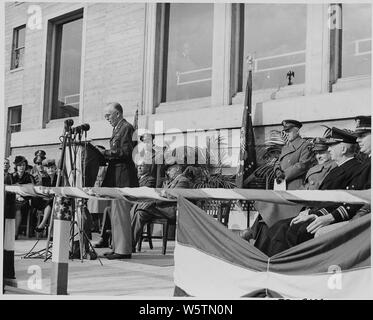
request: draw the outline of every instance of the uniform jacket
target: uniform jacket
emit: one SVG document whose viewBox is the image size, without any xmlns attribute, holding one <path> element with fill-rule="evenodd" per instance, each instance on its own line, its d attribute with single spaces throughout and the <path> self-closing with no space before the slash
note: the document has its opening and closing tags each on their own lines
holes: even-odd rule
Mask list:
<svg viewBox="0 0 373 320">
<path fill-rule="evenodd" d="M 186 177 L 182 174 L 181 174 L 177 176 L 177 177 L 170 181 L 166 181 L 164 184 L 163 188 L 167 189 L 180 188 L 191 188 L 192 186 L 191 181 Z"/>
<path fill-rule="evenodd" d="M 362 164 L 354 158 L 339 166 L 335 167 L 325 178 L 323 182 L 320 187 L 321 190 L 353 189 L 354 181 L 359 174 L 361 173 L 362 169 Z M 361 205 L 350 205 L 346 203 L 339 206 L 338 205 L 332 206 L 325 208 L 315 208 L 310 211 L 309 214 L 315 214 L 319 216 L 324 215 L 330 214 L 335 218 L 335 222 L 339 222 L 351 219 L 356 213 L 360 209 Z"/>
<path fill-rule="evenodd" d="M 325 177 L 329 174 L 329 172 L 337 166 L 335 162 L 331 160 L 329 160 L 329 161 L 323 164 L 318 164 L 310 168 L 307 173 L 305 179 L 304 189 L 309 190 L 318 190 Z"/>
<path fill-rule="evenodd" d="M 362 190 L 370 189 L 371 187 L 371 157 L 368 157 L 362 164 L 360 173 L 354 178 L 351 185 L 351 189 Z"/>
<path fill-rule="evenodd" d="M 139 180 L 139 185 L 140 187 L 144 187 L 155 188 L 156 182 L 155 178 L 151 175 L 150 174 L 146 174 L 142 176 L 141 176 Z"/>
<path fill-rule="evenodd" d="M 137 187 L 138 185 L 137 171 L 132 158 L 132 153 L 134 146 L 132 139 L 134 131 L 134 127 L 123 118 L 114 129 L 110 141 L 110 150 L 105 150 L 104 157 L 108 162 L 108 166 L 105 178 L 102 184 L 102 187 Z"/>
<path fill-rule="evenodd" d="M 280 156 L 274 167 L 275 172 L 279 168 L 284 172 L 288 190 L 300 189 L 303 183 L 303 181 L 308 170 L 311 166 L 314 159 L 313 155 L 311 151 L 311 147 L 309 143 L 304 139 L 297 137 L 297 138 L 282 148 Z"/>
<path fill-rule="evenodd" d="M 354 158 L 344 163 L 340 166 L 336 166 L 324 179 L 320 186 L 320 190 L 332 190 L 345 189 L 349 189 L 353 179 L 358 175 L 361 170 L 361 163 L 356 159 Z"/>
<path fill-rule="evenodd" d="M 48 174 L 44 171 L 40 171 L 37 167 L 36 165 L 31 169 L 30 173 L 34 178 L 35 182 L 35 185 L 42 186 L 49 186 L 50 184 L 49 178 Z"/>
</svg>

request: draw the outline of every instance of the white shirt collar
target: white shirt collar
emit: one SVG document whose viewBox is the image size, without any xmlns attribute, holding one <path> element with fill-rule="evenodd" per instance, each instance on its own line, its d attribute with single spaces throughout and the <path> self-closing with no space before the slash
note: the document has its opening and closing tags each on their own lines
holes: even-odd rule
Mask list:
<svg viewBox="0 0 373 320">
<path fill-rule="evenodd" d="M 344 160 L 344 161 L 338 164 L 338 166 L 340 166 L 352 159 L 355 157 L 351 157 Z"/>
</svg>

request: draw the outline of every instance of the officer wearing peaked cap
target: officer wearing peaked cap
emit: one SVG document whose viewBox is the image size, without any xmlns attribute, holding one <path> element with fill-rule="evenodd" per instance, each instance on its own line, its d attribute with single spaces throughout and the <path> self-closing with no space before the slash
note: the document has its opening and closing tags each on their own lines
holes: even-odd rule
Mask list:
<svg viewBox="0 0 373 320">
<path fill-rule="evenodd" d="M 360 152 L 366 156 L 366 159 L 363 161 L 360 174 L 355 178 L 353 182 L 354 188 L 359 189 L 371 189 L 371 128 L 371 116 L 359 116 L 355 118 L 356 124 L 356 128 L 353 134 L 357 138 L 356 140 L 359 145 Z"/>
<path fill-rule="evenodd" d="M 287 186 L 287 190 L 291 190 L 300 189 L 304 180 L 306 173 L 314 161 L 314 157 L 311 151 L 311 145 L 299 135 L 299 130 L 302 126 L 302 123 L 296 120 L 282 120 L 283 130 L 288 141 L 283 147 L 279 158 L 275 165 L 274 170 L 277 183 L 282 182 L 285 178 Z"/>
<path fill-rule="evenodd" d="M 328 150 L 328 146 L 326 138 L 315 138 L 312 142 L 312 150 L 314 151 L 317 162 L 317 164 L 309 169 L 306 175 L 304 189 L 309 190 L 318 190 L 321 184 L 325 178 L 329 173 L 337 164 L 331 159 L 330 154 Z"/>
<path fill-rule="evenodd" d="M 356 210 L 351 205 L 341 206 L 336 205 L 328 207 L 314 207 L 301 211 L 294 219 L 290 219 L 279 221 L 269 229 L 265 239 L 261 241 L 257 247 L 269 256 L 276 254 L 291 247 L 313 238 L 315 233 L 321 228 L 330 224 L 350 219 Z M 359 173 L 361 164 L 354 157 L 356 138 L 351 132 L 333 127 L 329 135 L 324 143 L 328 144 L 328 149 L 332 159 L 337 163 L 336 167 L 330 171 L 321 184 L 318 190 L 326 190 L 347 189 L 350 187 L 355 176 Z"/>
</svg>

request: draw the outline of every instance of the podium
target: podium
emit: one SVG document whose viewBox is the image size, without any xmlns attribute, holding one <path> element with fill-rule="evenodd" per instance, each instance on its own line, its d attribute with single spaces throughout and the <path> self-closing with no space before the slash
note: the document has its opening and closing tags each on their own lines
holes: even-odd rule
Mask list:
<svg viewBox="0 0 373 320">
<path fill-rule="evenodd" d="M 98 149 L 89 142 L 80 142 L 81 152 L 81 163 L 82 171 L 83 187 L 94 187 L 98 172 L 100 166 L 106 165 L 106 161 L 104 157 Z"/>
</svg>

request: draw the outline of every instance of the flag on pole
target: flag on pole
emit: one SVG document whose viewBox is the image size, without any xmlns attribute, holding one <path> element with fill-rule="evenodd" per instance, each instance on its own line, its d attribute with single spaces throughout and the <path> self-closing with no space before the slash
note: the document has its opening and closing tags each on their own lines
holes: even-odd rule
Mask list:
<svg viewBox="0 0 373 320">
<path fill-rule="evenodd" d="M 249 59 L 248 63 L 249 65 L 249 70 L 245 94 L 245 98 L 243 116 L 242 125 L 240 133 L 240 155 L 237 173 L 236 178 L 236 184 L 237 188 L 243 188 L 244 180 L 254 172 L 257 166 L 255 145 L 255 141 L 252 123 L 252 114 L 251 116 L 252 108 L 252 71 L 251 69 L 252 59 Z"/>
<path fill-rule="evenodd" d="M 134 118 L 133 126 L 136 132 L 137 129 L 138 131 L 138 110 L 137 108 Z"/>
<path fill-rule="evenodd" d="M 138 107 L 135 113 L 133 124 L 134 129 L 133 140 L 133 147 L 135 148 L 137 146 L 139 137 L 138 134 Z"/>
</svg>

